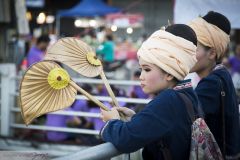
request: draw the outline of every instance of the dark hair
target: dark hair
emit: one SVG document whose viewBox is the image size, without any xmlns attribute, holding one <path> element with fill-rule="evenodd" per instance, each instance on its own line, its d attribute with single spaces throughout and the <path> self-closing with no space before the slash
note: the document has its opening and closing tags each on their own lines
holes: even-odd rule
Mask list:
<svg viewBox="0 0 240 160">
<path fill-rule="evenodd" d="M 216 26 L 226 33 L 227 34 L 229 35 L 230 34 L 231 26 L 231 25 L 228 19 L 223 15 L 217 12 L 211 11 L 209 12 L 204 16 L 202 18 L 209 23 L 210 23 Z"/>
<path fill-rule="evenodd" d="M 92 29 L 91 31 L 90 29 L 88 33 L 91 38 L 96 38 L 96 34 L 94 30 Z"/>
<path fill-rule="evenodd" d="M 187 40 L 192 42 L 193 44 L 197 46 L 197 38 L 196 34 L 192 28 L 184 24 L 175 24 L 170 26 L 169 26 L 164 30 L 171 33 L 173 34 L 173 35 L 181 37 Z"/>
<path fill-rule="evenodd" d="M 92 93 L 93 87 L 89 84 L 83 84 L 82 86 L 82 90 L 83 89 L 89 93 Z"/>
<path fill-rule="evenodd" d="M 114 40 L 113 39 L 113 36 L 109 34 L 107 36 L 106 34 L 106 39 L 110 41 Z"/>
<path fill-rule="evenodd" d="M 38 44 L 42 42 L 46 42 L 46 43 L 50 42 L 50 39 L 48 35 L 43 35 L 39 37 L 38 38 L 36 43 Z"/>
<path fill-rule="evenodd" d="M 141 71 L 139 70 L 138 70 L 134 72 L 134 76 L 137 77 L 139 77 L 141 75 Z"/>
</svg>

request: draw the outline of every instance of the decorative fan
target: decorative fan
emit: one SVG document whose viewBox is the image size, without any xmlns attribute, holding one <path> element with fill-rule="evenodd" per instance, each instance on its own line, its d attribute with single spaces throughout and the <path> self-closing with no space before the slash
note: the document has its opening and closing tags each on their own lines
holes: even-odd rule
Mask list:
<svg viewBox="0 0 240 160">
<path fill-rule="evenodd" d="M 23 77 L 22 81 L 20 85 L 20 101 L 22 114 L 25 124 L 30 124 L 33 119 L 42 115 L 49 112 L 57 111 L 70 106 L 74 102 L 77 92 L 78 91 L 94 102 L 104 110 L 108 110 L 108 108 L 102 103 L 96 99 L 91 95 L 81 88 L 73 81 L 71 79 L 68 73 L 56 63 L 52 61 L 43 61 L 34 64 L 28 69 Z"/>
<path fill-rule="evenodd" d="M 68 66 L 79 73 L 80 74 L 87 77 L 95 77 L 99 75 L 100 75 L 113 102 L 115 106 L 119 106 L 119 105 L 110 86 L 104 73 L 103 68 L 101 62 L 96 56 L 95 52 L 93 51 L 91 47 L 82 41 L 76 38 L 70 37 L 66 37 L 68 38 L 63 38 L 59 40 L 52 46 L 47 50 L 45 58 L 47 60 L 51 60 L 60 62 Z"/>
</svg>

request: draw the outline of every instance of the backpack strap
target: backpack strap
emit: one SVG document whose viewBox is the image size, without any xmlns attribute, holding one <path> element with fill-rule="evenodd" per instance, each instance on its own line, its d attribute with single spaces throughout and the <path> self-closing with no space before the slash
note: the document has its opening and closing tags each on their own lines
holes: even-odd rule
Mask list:
<svg viewBox="0 0 240 160">
<path fill-rule="evenodd" d="M 221 115 L 222 131 L 222 146 L 223 144 L 222 148 L 223 146 L 222 150 L 222 154 L 225 160 L 226 150 L 226 146 L 225 131 L 225 113 L 224 104 L 225 94 L 226 94 L 223 88 L 223 86 L 221 78 L 219 79 L 221 90 L 221 100 L 220 107 Z"/>
<path fill-rule="evenodd" d="M 164 142 L 162 138 L 161 140 L 158 141 L 157 146 L 162 153 L 163 155 L 164 160 L 172 160 L 172 157 L 170 151 L 168 147 Z"/>
<path fill-rule="evenodd" d="M 193 105 L 189 98 L 184 94 L 180 92 L 178 92 L 182 100 L 184 101 L 186 109 L 187 109 L 188 114 L 191 119 L 192 122 L 194 122 L 196 118 L 195 113 L 193 107 Z"/>
<path fill-rule="evenodd" d="M 192 122 L 194 122 L 196 118 L 195 117 L 193 106 L 192 102 L 190 100 L 185 94 L 178 92 L 181 98 L 184 102 L 189 116 L 190 117 Z M 167 145 L 166 145 L 162 139 L 157 143 L 157 145 L 159 149 L 162 153 L 164 158 L 164 160 L 172 160 L 171 154 L 169 149 Z"/>
</svg>

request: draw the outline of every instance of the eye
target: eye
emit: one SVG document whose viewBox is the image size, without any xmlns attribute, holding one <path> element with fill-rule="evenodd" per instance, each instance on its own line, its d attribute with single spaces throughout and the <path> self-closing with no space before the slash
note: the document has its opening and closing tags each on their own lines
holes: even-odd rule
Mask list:
<svg viewBox="0 0 240 160">
<path fill-rule="evenodd" d="M 148 68 L 146 68 L 145 67 L 144 71 L 148 72 L 152 70 Z"/>
</svg>

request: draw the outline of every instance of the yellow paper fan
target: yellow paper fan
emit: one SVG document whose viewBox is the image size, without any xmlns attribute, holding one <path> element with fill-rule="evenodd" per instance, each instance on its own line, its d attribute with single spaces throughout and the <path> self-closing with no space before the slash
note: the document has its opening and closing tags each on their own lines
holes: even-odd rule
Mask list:
<svg viewBox="0 0 240 160">
<path fill-rule="evenodd" d="M 76 97 L 77 91 L 79 91 L 91 100 L 92 100 L 103 109 L 108 110 L 103 104 L 77 85 L 77 84 L 72 81 L 68 73 L 56 63 L 52 61 L 43 61 L 34 64 L 28 69 L 23 77 L 22 81 L 20 85 L 20 102 L 22 115 L 24 120 L 25 124 L 30 124 L 33 119 L 47 113 L 63 109 L 70 106 L 74 101 Z"/>
<path fill-rule="evenodd" d="M 93 51 L 91 47 L 84 42 L 76 38 L 70 37 L 66 37 L 68 38 L 63 38 L 59 40 L 52 46 L 47 50 L 45 58 L 47 60 L 57 61 L 62 63 L 68 66 L 79 73 L 80 74 L 87 77 L 95 77 L 99 75 L 100 75 L 113 102 L 115 106 L 119 106 L 119 105 L 111 88 L 104 73 L 103 68 L 101 62 L 96 56 L 95 52 Z"/>
</svg>

